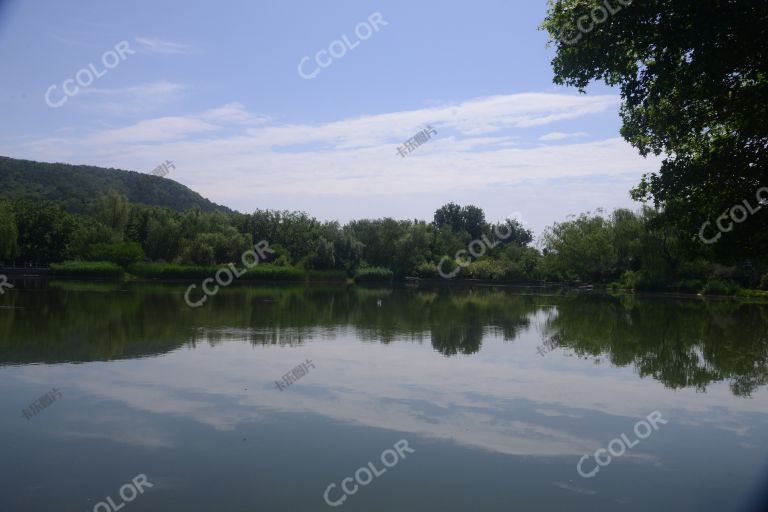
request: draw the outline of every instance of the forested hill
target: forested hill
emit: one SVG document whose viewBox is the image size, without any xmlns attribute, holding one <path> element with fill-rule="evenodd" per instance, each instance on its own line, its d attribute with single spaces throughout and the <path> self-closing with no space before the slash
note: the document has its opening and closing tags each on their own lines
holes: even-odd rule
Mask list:
<svg viewBox="0 0 768 512">
<path fill-rule="evenodd" d="M 188 188 L 170 179 L 137 172 L 108 168 L 39 162 L 9 158 L 0 156 L 0 198 L 13 200 L 22 199 L 37 201 L 52 201 L 65 204 L 69 211 L 79 213 L 85 212 L 88 204 L 96 198 L 111 191 L 119 193 L 124 196 L 131 202 L 170 208 L 177 211 L 181 211 L 196 207 L 207 212 L 219 211 L 228 212 L 228 208 L 214 203 Z"/>
</svg>

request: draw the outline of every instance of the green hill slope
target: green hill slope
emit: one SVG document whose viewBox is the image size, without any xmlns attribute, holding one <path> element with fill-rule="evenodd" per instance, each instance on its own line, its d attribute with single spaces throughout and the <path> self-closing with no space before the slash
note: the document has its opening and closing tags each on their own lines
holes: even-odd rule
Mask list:
<svg viewBox="0 0 768 512">
<path fill-rule="evenodd" d="M 56 163 L 44 163 L 10 158 L 0 156 L 0 197 L 13 200 L 22 199 L 37 201 L 52 201 L 64 203 L 71 212 L 83 212 L 90 201 L 103 194 L 112 191 L 122 194 L 131 202 L 170 208 L 174 210 L 181 211 L 196 207 L 208 212 L 217 211 L 229 212 L 228 208 L 211 202 L 185 186 L 172 180 L 138 172 L 90 166 L 81 166 Z"/>
</svg>

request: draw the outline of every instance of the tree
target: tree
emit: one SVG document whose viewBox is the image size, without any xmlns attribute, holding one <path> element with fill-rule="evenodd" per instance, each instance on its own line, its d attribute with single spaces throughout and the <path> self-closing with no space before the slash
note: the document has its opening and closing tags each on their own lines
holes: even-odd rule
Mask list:
<svg viewBox="0 0 768 512">
<path fill-rule="evenodd" d="M 42 205 L 25 201 L 15 204 L 16 219 L 18 231 L 18 243 L 20 256 L 23 261 L 45 263 L 62 261 L 66 258 L 75 222 L 71 215 L 67 214 L 61 205 L 48 204 Z"/>
<path fill-rule="evenodd" d="M 433 225 L 439 229 L 445 226 L 449 226 L 453 232 L 457 232 L 463 229 L 464 225 L 462 214 L 462 208 L 458 205 L 452 202 L 442 206 L 437 211 L 436 209 L 433 219 Z"/>
<path fill-rule="evenodd" d="M 364 245 L 360 242 L 350 235 L 342 234 L 339 238 L 335 240 L 334 252 L 337 256 L 337 265 L 342 267 L 349 272 L 357 268 L 360 264 L 364 250 Z"/>
<path fill-rule="evenodd" d="M 181 230 L 180 223 L 169 216 L 162 216 L 158 218 L 150 218 L 147 225 L 147 238 L 144 245 L 144 249 L 148 257 L 153 260 L 163 260 L 167 262 L 173 261 L 179 254 L 181 241 Z"/>
<path fill-rule="evenodd" d="M 484 211 L 480 208 L 471 205 L 462 207 L 456 204 L 451 202 L 439 208 L 435 213 L 433 219 L 433 226 L 440 229 L 446 226 L 450 226 L 452 232 L 457 233 L 463 231 L 469 234 L 470 239 L 478 239 L 487 231 L 488 227 L 485 217 Z"/>
<path fill-rule="evenodd" d="M 106 226 L 100 222 L 92 218 L 79 215 L 75 216 L 76 222 L 75 228 L 69 244 L 67 257 L 77 259 L 87 259 L 92 256 L 91 249 L 95 244 L 109 244 L 112 239 L 112 231 Z"/>
<path fill-rule="evenodd" d="M 487 232 L 487 225 L 484 212 L 481 208 L 470 205 L 462 208 L 461 214 L 463 226 L 463 229 L 467 231 L 472 239 L 479 239 L 486 230 Z"/>
<path fill-rule="evenodd" d="M 598 80 L 619 87 L 622 99 L 622 136 L 644 155 L 652 153 L 665 156 L 659 172 L 646 175 L 632 195 L 636 200 L 650 200 L 693 237 L 703 222 L 746 199 L 754 199 L 756 190 L 764 185 L 768 163 L 768 55 L 762 43 L 768 35 L 768 3 L 763 0 L 655 0 L 608 2 L 614 6 L 609 11 L 602 0 L 552 0 L 543 25 L 558 46 L 553 63 L 554 83 L 574 86 L 583 92 L 591 81 Z M 720 244 L 715 250 L 723 258 L 765 254 L 768 250 L 768 236 L 763 228 L 768 209 L 763 209 L 734 231 L 730 243 Z"/>
<path fill-rule="evenodd" d="M 628 209 L 616 209 L 611 216 L 611 223 L 613 227 L 613 244 L 615 248 L 617 260 L 617 268 L 624 270 L 638 270 L 640 263 L 639 253 L 640 249 L 640 239 L 644 232 L 645 226 L 641 218 Z"/>
<path fill-rule="evenodd" d="M 125 197 L 115 192 L 110 192 L 97 198 L 93 206 L 93 216 L 113 232 L 113 242 L 122 242 L 124 238 L 126 228 L 128 224 L 131 211 L 131 206 L 128 202 Z"/>
<path fill-rule="evenodd" d="M 5 201 L 0 200 L 0 261 L 7 261 L 12 260 L 17 256 L 18 252 L 17 237 L 18 233 L 15 215 L 10 204 Z"/>
<path fill-rule="evenodd" d="M 186 264 L 199 265 L 212 265 L 216 264 L 214 248 L 201 237 L 197 237 L 190 241 L 186 241 L 183 245 L 181 256 L 181 262 Z"/>
<path fill-rule="evenodd" d="M 412 275 L 415 270 L 420 265 L 432 260 L 431 247 L 431 238 L 428 226 L 424 221 L 411 224 L 406 232 L 397 241 L 395 245 L 396 253 L 395 261 L 392 269 L 396 275 Z"/>
<path fill-rule="evenodd" d="M 325 270 L 334 268 L 336 262 L 334 252 L 334 244 L 322 237 L 320 237 L 316 244 L 314 252 L 310 255 L 308 263 L 311 268 L 316 269 Z"/>
<path fill-rule="evenodd" d="M 532 231 L 527 229 L 516 219 L 508 219 L 506 222 L 493 225 L 489 237 L 497 240 L 503 245 L 513 244 L 521 246 L 526 246 L 533 241 L 533 235 Z"/>
<path fill-rule="evenodd" d="M 107 261 L 115 263 L 122 266 L 126 266 L 132 263 L 142 260 L 145 256 L 141 246 L 138 242 L 124 242 L 122 243 L 113 243 L 109 244 L 103 243 L 95 244 L 91 246 L 89 255 L 91 260 L 102 261 Z"/>
<path fill-rule="evenodd" d="M 603 281 L 616 275 L 616 266 L 617 258 L 612 227 L 609 221 L 600 215 L 591 216 L 583 213 L 577 219 L 556 224 L 544 232 L 543 237 L 545 248 L 545 252 L 552 270 L 563 278 Z"/>
</svg>

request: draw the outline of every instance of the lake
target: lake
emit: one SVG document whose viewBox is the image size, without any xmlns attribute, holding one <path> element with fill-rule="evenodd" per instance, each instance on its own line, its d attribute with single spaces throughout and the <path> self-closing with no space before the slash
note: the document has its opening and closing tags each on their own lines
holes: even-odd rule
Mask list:
<svg viewBox="0 0 768 512">
<path fill-rule="evenodd" d="M 182 297 L 187 284 L 137 284 L 27 281 L 0 296 L 0 512 L 283 511 L 649 511 L 746 511 L 768 480 L 768 306 L 688 297 L 637 296 L 476 286 L 466 287 L 229 286 L 197 310 L 186 306 Z"/>
</svg>

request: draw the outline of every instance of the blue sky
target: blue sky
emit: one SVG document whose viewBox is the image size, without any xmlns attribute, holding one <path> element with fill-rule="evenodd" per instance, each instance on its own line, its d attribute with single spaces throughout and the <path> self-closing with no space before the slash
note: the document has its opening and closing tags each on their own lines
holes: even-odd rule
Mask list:
<svg viewBox="0 0 768 512">
<path fill-rule="evenodd" d="M 263 2 L 97 1 L 0 0 L 0 110 L 0 154 L 12 157 L 122 168 L 147 172 L 168 159 L 176 165 L 167 176 L 220 203 L 245 212 L 263 208 L 303 210 L 325 220 L 382 217 L 430 219 L 436 207 L 450 201 L 481 206 L 492 221 L 517 213 L 536 231 L 571 214 L 603 207 L 636 206 L 626 194 L 643 173 L 657 169 L 656 159 L 643 159 L 620 138 L 617 91 L 595 84 L 585 96 L 553 84 L 550 63 L 554 52 L 538 27 L 546 12 L 546 1 L 374 2 L 356 0 Z M 62 91 L 64 82 L 93 63 L 97 77 L 68 97 Z M 429 125 L 438 133 L 406 157 L 398 156 L 397 147 Z M 124 40 L 130 50 L 117 59 L 109 70 L 102 58 Z M 352 49 L 332 46 L 337 58 L 322 55 L 323 69 L 316 62 L 316 54 L 345 37 Z M 298 67 L 305 55 L 304 74 L 319 70 L 312 80 L 301 78 Z M 54 85 L 49 101 L 63 105 L 52 109 L 44 95 Z"/>
</svg>

